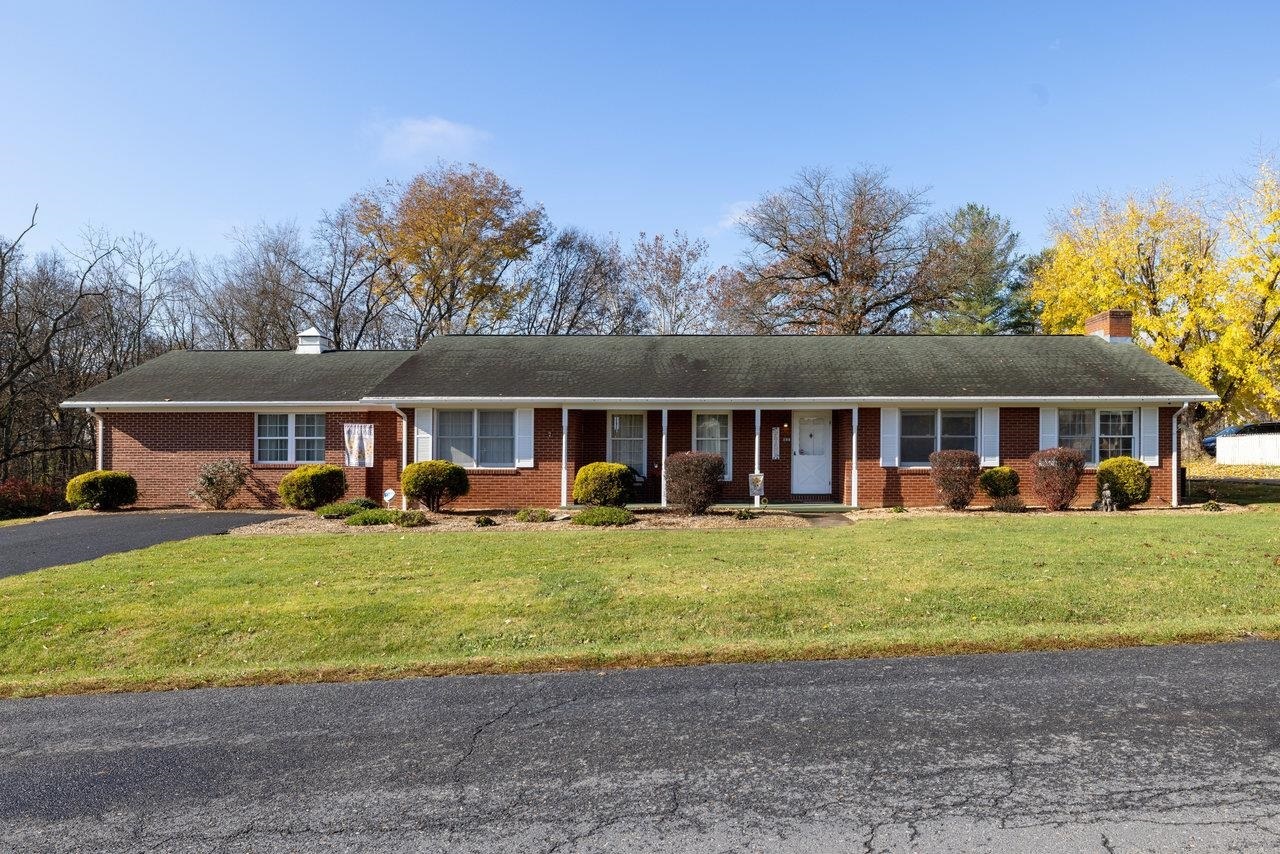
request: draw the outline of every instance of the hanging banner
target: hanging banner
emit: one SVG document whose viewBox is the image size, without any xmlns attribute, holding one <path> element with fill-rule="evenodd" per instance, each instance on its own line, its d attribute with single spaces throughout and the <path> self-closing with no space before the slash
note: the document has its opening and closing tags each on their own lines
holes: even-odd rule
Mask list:
<svg viewBox="0 0 1280 854">
<path fill-rule="evenodd" d="M 370 424 L 344 424 L 343 428 L 345 451 L 345 467 L 373 467 L 374 453 L 374 426 Z"/>
</svg>

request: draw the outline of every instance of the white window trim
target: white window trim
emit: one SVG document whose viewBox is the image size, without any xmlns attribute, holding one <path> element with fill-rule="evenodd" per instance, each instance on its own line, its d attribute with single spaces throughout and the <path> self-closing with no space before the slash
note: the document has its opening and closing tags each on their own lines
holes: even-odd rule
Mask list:
<svg viewBox="0 0 1280 854">
<path fill-rule="evenodd" d="M 438 441 L 440 434 L 438 423 L 438 413 L 442 411 L 471 411 L 472 419 L 471 435 L 473 452 L 472 454 L 473 464 L 461 467 L 471 471 L 513 471 L 517 469 L 516 462 L 517 454 L 515 446 L 518 441 L 517 409 L 502 407 L 445 407 L 434 410 L 434 424 L 433 431 L 435 440 L 433 444 L 433 459 L 445 459 L 439 456 L 442 443 Z M 483 466 L 479 464 L 479 444 L 478 419 L 480 411 L 489 411 L 510 412 L 512 417 L 513 452 L 511 465 Z"/>
<path fill-rule="evenodd" d="M 981 458 L 983 408 L 946 407 L 934 409 L 934 452 L 941 450 L 942 432 L 942 412 L 975 412 L 975 422 L 974 451 Z M 909 470 L 931 470 L 931 464 L 927 462 L 921 463 L 908 463 L 901 459 L 901 448 L 903 437 L 901 422 L 902 414 L 908 412 L 921 412 L 930 411 L 927 406 L 917 408 L 903 408 L 899 409 L 898 449 L 899 463 L 898 468 Z"/>
<path fill-rule="evenodd" d="M 697 451 L 697 420 L 700 415 L 727 415 L 728 435 L 728 453 L 725 458 L 725 474 L 723 479 L 726 483 L 732 480 L 733 462 L 733 410 L 694 410 L 691 416 L 691 450 Z"/>
<path fill-rule="evenodd" d="M 1057 410 L 1058 443 L 1061 448 L 1061 412 L 1065 410 L 1089 410 L 1093 412 L 1093 461 L 1086 460 L 1085 466 L 1086 470 L 1096 470 L 1101 462 L 1101 415 L 1103 411 L 1110 412 L 1131 413 L 1132 419 L 1133 431 L 1130 435 L 1134 459 L 1141 459 L 1141 428 L 1140 424 L 1141 410 L 1127 407 L 1062 407 Z"/>
<path fill-rule="evenodd" d="M 293 466 L 322 464 L 326 461 L 328 424 L 327 413 L 321 412 L 295 413 L 267 412 L 254 412 L 254 431 L 253 456 L 255 465 Z M 260 456 L 260 440 L 264 438 L 277 439 L 281 437 L 262 437 L 259 432 L 259 418 L 263 415 L 285 415 L 287 419 L 287 460 L 263 460 Z M 324 420 L 324 431 L 321 437 L 322 445 L 322 453 L 320 460 L 297 460 L 297 436 L 296 419 L 298 415 L 320 415 Z"/>
<path fill-rule="evenodd" d="M 641 477 L 647 477 L 648 471 L 648 436 L 647 427 L 648 419 L 647 410 L 606 410 L 606 462 L 614 462 L 613 453 L 612 418 L 616 415 L 640 415 L 642 426 L 642 467 L 639 473 Z"/>
</svg>

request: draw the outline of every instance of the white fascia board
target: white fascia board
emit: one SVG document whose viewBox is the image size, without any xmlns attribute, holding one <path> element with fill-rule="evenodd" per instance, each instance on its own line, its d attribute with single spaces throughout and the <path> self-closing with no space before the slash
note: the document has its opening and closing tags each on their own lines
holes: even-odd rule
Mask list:
<svg viewBox="0 0 1280 854">
<path fill-rule="evenodd" d="M 291 411 L 361 411 L 378 410 L 395 411 L 395 405 L 362 401 L 272 401 L 151 401 L 129 402 L 116 401 L 100 402 L 62 402 L 60 408 L 91 409 L 98 411 L 181 411 L 185 410 L 206 411 L 243 411 L 266 412 L 274 410 Z"/>
<path fill-rule="evenodd" d="M 526 406 L 545 408 L 570 406 L 574 408 L 609 408 L 627 406 L 650 408 L 698 408 L 702 407 L 784 409 L 809 407 L 816 408 L 839 408 L 886 405 L 898 406 L 983 405 L 1007 405 L 1074 404 L 1098 407 L 1139 404 L 1177 406 L 1187 402 L 1212 402 L 1218 400 L 1217 395 L 1185 396 L 1100 396 L 1005 396 L 879 397 L 862 397 L 730 398 L 558 397 L 553 398 L 511 397 L 433 396 L 384 398 L 364 398 L 370 404 L 412 407 L 416 405 L 501 406 L 509 407 Z"/>
</svg>

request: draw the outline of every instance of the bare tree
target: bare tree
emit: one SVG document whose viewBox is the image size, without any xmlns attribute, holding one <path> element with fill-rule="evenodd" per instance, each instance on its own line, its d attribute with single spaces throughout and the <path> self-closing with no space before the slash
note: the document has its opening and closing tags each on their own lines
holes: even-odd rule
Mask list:
<svg viewBox="0 0 1280 854">
<path fill-rule="evenodd" d="M 708 246 L 705 240 L 692 240 L 677 230 L 669 238 L 657 233 L 651 239 L 642 231 L 627 260 L 626 271 L 630 286 L 638 296 L 645 311 L 649 329 L 659 334 L 685 334 L 710 331 L 712 308 L 709 290 L 711 268 L 706 260 Z"/>
<path fill-rule="evenodd" d="M 638 331 L 644 321 L 638 300 L 626 286 L 621 252 L 615 240 L 595 237 L 573 228 L 558 231 L 515 270 L 514 278 L 524 297 L 514 316 L 509 330 L 523 334 L 624 334 Z"/>
<path fill-rule="evenodd" d="M 379 280 L 390 261 L 378 249 L 376 241 L 358 228 L 353 204 L 346 204 L 333 213 L 324 215 L 313 231 L 313 240 L 293 262 L 302 280 L 302 286 L 298 294 L 299 304 L 308 321 L 326 333 L 336 349 L 359 349 L 384 336 L 385 325 L 380 322 L 395 297 L 394 291 Z"/>
<path fill-rule="evenodd" d="M 827 334 L 862 334 L 907 331 L 913 315 L 934 304 L 939 296 L 921 269 L 927 245 L 922 216 L 926 206 L 924 191 L 891 188 L 884 171 L 860 170 L 839 179 L 823 168 L 802 171 L 791 185 L 762 199 L 744 215 L 740 229 L 751 244 L 737 275 L 717 277 L 716 299 L 722 312 L 739 325 L 761 332 L 801 332 Z"/>
</svg>

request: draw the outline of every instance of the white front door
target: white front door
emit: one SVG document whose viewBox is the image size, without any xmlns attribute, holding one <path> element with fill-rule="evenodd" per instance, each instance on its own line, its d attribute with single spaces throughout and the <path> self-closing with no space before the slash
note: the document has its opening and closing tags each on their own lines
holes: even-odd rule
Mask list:
<svg viewBox="0 0 1280 854">
<path fill-rule="evenodd" d="M 832 489 L 831 411 L 794 411 L 793 416 L 792 445 L 792 477 L 791 492 L 795 494 L 821 495 L 830 494 Z"/>
</svg>

